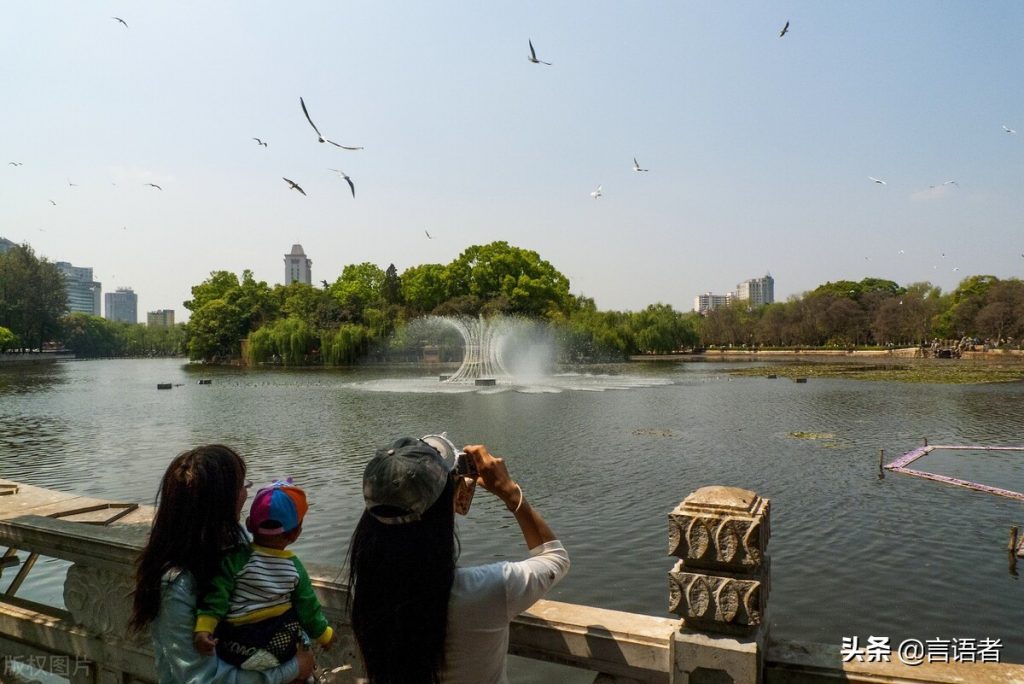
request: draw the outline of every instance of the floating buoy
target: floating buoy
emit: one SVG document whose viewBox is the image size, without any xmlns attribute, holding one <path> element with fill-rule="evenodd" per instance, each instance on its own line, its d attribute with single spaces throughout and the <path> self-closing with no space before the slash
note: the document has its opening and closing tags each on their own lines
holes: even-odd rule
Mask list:
<svg viewBox="0 0 1024 684">
<path fill-rule="evenodd" d="M 440 375 L 439 376 L 439 381 L 447 381 L 450 377 L 450 375 L 446 374 L 442 374 Z"/>
<path fill-rule="evenodd" d="M 157 385 L 157 389 L 160 390 L 168 390 L 172 388 L 172 384 L 170 383 L 158 383 Z"/>
<path fill-rule="evenodd" d="M 212 381 L 210 380 L 212 379 L 199 379 L 198 382 L 199 385 L 210 385 Z"/>
<path fill-rule="evenodd" d="M 777 377 L 777 375 L 775 374 L 772 374 L 765 376 L 769 379 L 776 379 Z"/>
<path fill-rule="evenodd" d="M 795 382 L 798 383 L 805 383 L 807 382 L 807 378 L 795 378 Z"/>
<path fill-rule="evenodd" d="M 492 378 L 477 378 L 474 384 L 478 386 L 496 386 L 496 379 Z"/>
</svg>

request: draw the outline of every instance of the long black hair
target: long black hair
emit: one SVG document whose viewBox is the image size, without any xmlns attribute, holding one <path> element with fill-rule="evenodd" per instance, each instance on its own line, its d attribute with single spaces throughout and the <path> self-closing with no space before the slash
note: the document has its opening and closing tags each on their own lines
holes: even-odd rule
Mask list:
<svg viewBox="0 0 1024 684">
<path fill-rule="evenodd" d="M 444 666 L 444 648 L 447 630 L 448 604 L 454 578 L 458 547 L 454 524 L 454 480 L 450 479 L 439 498 L 417 521 L 400 524 L 383 524 L 365 510 L 357 525 L 349 548 L 349 606 L 353 628 L 371 684 L 438 683 Z"/>
<path fill-rule="evenodd" d="M 241 456 L 230 447 L 214 444 L 198 447 L 177 456 L 165 471 L 157 497 L 157 508 L 148 541 L 137 562 L 133 609 L 130 625 L 135 630 L 141 630 L 157 616 L 160 604 L 161 581 L 165 572 L 175 568 L 191 572 L 201 593 L 217 571 L 223 551 L 246 541 L 238 521 L 238 508 L 240 491 L 245 480 L 246 466 Z"/>
</svg>

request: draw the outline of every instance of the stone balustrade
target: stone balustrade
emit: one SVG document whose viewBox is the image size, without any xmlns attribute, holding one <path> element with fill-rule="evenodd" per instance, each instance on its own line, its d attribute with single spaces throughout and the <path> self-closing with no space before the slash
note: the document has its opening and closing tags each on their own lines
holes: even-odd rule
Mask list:
<svg viewBox="0 0 1024 684">
<path fill-rule="evenodd" d="M 842 662 L 838 645 L 770 641 L 768 631 L 770 504 L 752 492 L 728 487 L 705 487 L 690 494 L 669 516 L 669 553 L 679 559 L 669 574 L 669 610 L 683 619 L 649 616 L 552 601 L 541 601 L 511 624 L 510 653 L 529 658 L 572 666 L 593 673 L 593 681 L 601 684 L 648 682 L 679 684 L 812 684 L 837 681 L 882 683 L 969 682 L 973 684 L 1024 683 L 1024 666 L 999 664 L 932 664 L 910 667 L 897 663 Z M 64 677 L 74 684 L 148 684 L 156 681 L 148 635 L 133 635 L 126 630 L 134 560 L 146 538 L 150 509 L 110 514 L 118 506 L 0 480 L 0 546 L 20 550 L 0 556 L 0 573 L 22 572 L 37 556 L 60 559 L 70 564 L 64 583 L 64 609 L 17 597 L 18 580 L 0 582 L 9 588 L 0 597 L 0 682 L 17 681 L 12 663 L 31 664 Z M 363 674 L 346 613 L 347 586 L 338 580 L 338 567 L 307 565 L 329 621 L 338 627 L 339 644 L 319 658 L 328 682 L 358 682 Z M 111 526 L 100 524 L 114 517 L 121 518 Z"/>
</svg>

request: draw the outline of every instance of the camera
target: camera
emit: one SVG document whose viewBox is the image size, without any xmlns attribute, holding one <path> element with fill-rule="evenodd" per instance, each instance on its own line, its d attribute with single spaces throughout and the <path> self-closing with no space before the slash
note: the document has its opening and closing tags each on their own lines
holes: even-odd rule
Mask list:
<svg viewBox="0 0 1024 684">
<path fill-rule="evenodd" d="M 453 472 L 464 477 L 476 478 L 478 474 L 474 460 L 464 452 L 458 449 L 448 437 L 446 431 L 439 434 L 426 435 L 420 439 L 435 449 Z"/>
</svg>

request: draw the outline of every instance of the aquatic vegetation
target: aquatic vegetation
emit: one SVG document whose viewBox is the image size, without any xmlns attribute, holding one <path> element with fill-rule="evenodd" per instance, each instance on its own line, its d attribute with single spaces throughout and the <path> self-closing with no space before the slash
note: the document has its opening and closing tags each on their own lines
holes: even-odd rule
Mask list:
<svg viewBox="0 0 1024 684">
<path fill-rule="evenodd" d="M 862 380 L 936 384 L 973 384 L 1024 381 L 1024 361 L 985 361 L 925 359 L 900 362 L 866 364 L 855 362 L 844 362 L 777 364 L 748 368 L 729 369 L 729 373 L 735 376 L 760 377 L 776 376 L 791 379 L 800 377 L 815 378 L 838 378 Z"/>
</svg>

